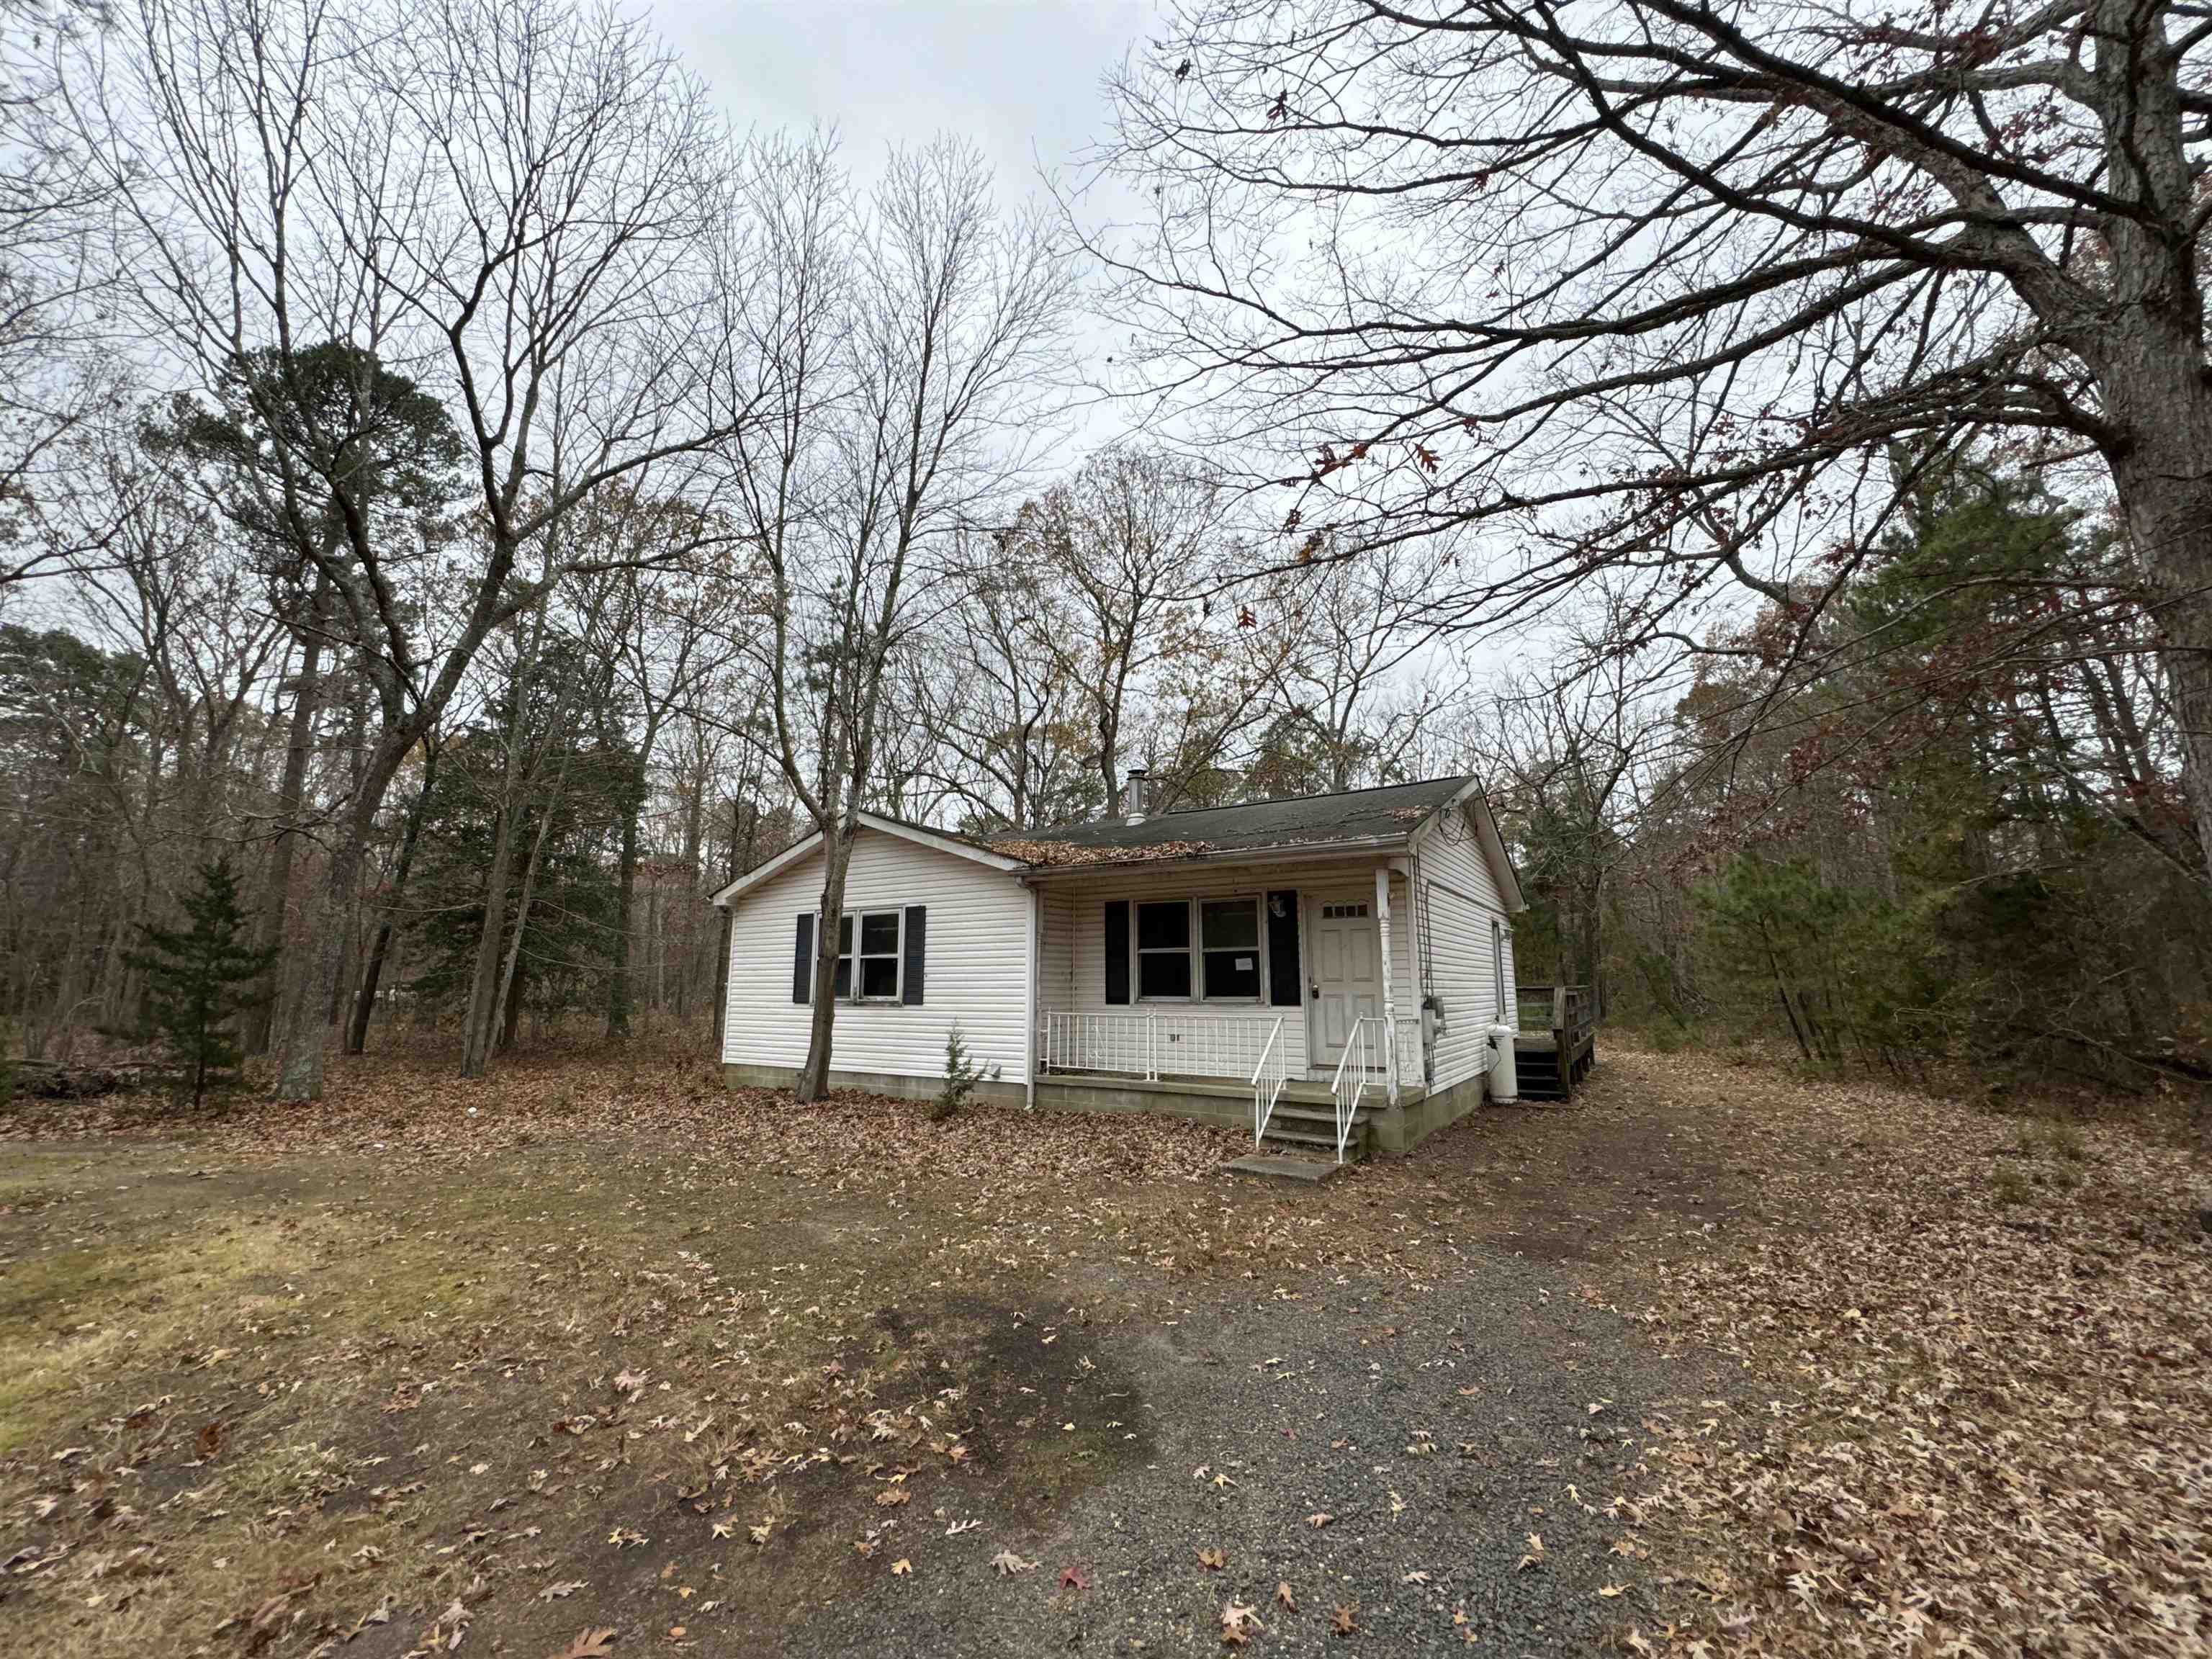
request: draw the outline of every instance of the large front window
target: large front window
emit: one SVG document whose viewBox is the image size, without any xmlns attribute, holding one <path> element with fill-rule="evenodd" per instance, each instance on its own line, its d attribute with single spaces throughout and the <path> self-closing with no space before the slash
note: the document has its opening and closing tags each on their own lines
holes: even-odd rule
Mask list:
<svg viewBox="0 0 2212 1659">
<path fill-rule="evenodd" d="M 1188 1000 L 1192 994 L 1192 968 L 1190 951 L 1190 906 L 1186 900 L 1166 902 L 1145 902 L 1136 906 L 1136 921 L 1139 997 L 1149 1000 Z"/>
<path fill-rule="evenodd" d="M 1261 990 L 1260 949 L 1261 942 L 1258 902 L 1255 897 L 1203 902 L 1200 921 L 1204 995 L 1206 1000 L 1258 1000 Z"/>
</svg>

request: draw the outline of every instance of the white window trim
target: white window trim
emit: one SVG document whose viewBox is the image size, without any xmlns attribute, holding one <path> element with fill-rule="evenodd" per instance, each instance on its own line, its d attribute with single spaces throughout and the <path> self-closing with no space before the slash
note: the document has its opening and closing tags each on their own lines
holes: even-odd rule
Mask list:
<svg viewBox="0 0 2212 1659">
<path fill-rule="evenodd" d="M 848 994 L 834 999 L 842 1006 L 882 1006 L 903 1004 L 904 926 L 905 908 L 852 908 L 841 912 L 841 933 L 844 920 L 850 919 L 853 925 L 854 949 L 849 955 L 841 948 L 835 961 L 853 963 L 848 976 Z M 860 994 L 860 966 L 863 956 L 859 945 L 866 917 L 895 916 L 897 928 L 896 950 L 890 953 L 895 965 L 894 990 L 888 995 L 864 996 Z M 881 959 L 886 952 L 866 952 L 867 959 Z M 821 926 L 820 914 L 817 912 L 817 927 Z"/>
<path fill-rule="evenodd" d="M 1218 1006 L 1227 1008 L 1264 1008 L 1270 1006 L 1270 969 L 1267 942 L 1269 921 L 1265 891 L 1253 890 L 1179 897 L 1131 898 L 1128 925 L 1131 967 L 1131 1006 Z M 1256 996 L 1209 996 L 1205 994 L 1203 925 L 1203 907 L 1206 903 L 1250 902 L 1258 922 L 1258 942 L 1253 948 L 1257 959 L 1259 986 Z M 1155 947 L 1147 952 L 1139 944 L 1139 912 L 1143 907 L 1179 903 L 1185 905 L 1187 916 L 1187 945 L 1192 994 L 1183 996 L 1146 995 L 1142 990 L 1142 959 L 1145 955 L 1163 956 L 1175 954 L 1170 947 Z"/>
<path fill-rule="evenodd" d="M 1198 964 L 1194 958 L 1197 919 L 1193 901 L 1188 898 L 1133 898 L 1129 913 L 1132 1004 L 1189 1005 L 1199 1002 Z M 1144 957 L 1168 957 L 1176 954 L 1172 947 L 1143 947 L 1140 915 L 1144 908 L 1177 904 L 1184 906 L 1186 919 L 1186 939 L 1183 950 L 1190 971 L 1193 994 L 1183 995 L 1150 995 L 1142 992 Z"/>
<path fill-rule="evenodd" d="M 1195 960 L 1194 982 L 1200 1001 L 1228 1006 L 1267 1006 L 1268 995 L 1267 934 L 1268 920 L 1264 893 L 1212 895 L 1194 902 L 1196 911 L 1193 939 Z M 1208 904 L 1246 903 L 1251 906 L 1255 923 L 1255 940 L 1251 949 L 1255 958 L 1257 988 L 1254 996 L 1212 996 L 1206 994 L 1205 981 L 1204 905 Z"/>
</svg>

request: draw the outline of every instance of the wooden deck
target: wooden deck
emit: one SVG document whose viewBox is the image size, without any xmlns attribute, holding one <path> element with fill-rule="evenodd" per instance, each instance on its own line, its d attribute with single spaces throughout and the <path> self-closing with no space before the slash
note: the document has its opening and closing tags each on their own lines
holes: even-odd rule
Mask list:
<svg viewBox="0 0 2212 1659">
<path fill-rule="evenodd" d="M 1514 1042 L 1518 1092 L 1524 1098 L 1567 1100 L 1595 1063 L 1595 1004 L 1589 987 L 1577 986 L 1524 985 L 1517 989 L 1518 1030 Z"/>
</svg>

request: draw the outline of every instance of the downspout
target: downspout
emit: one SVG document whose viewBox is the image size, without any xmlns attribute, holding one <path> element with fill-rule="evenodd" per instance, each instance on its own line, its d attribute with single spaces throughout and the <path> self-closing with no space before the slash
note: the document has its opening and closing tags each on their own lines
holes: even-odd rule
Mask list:
<svg viewBox="0 0 2212 1659">
<path fill-rule="evenodd" d="M 1375 871 L 1376 909 L 1379 934 L 1386 1082 L 1389 1103 L 1395 1108 L 1399 1099 L 1397 1072 L 1395 1023 L 1392 969 L 1392 948 L 1389 902 L 1389 870 L 1387 865 L 1379 865 Z"/>
<path fill-rule="evenodd" d="M 1019 878 L 1030 898 L 1030 916 L 1025 957 L 1025 1040 L 1024 1077 L 1026 1109 L 1034 1111 L 1036 1105 L 1037 1036 L 1037 983 L 1042 930 L 1043 923 L 1040 890 L 1024 876 Z"/>
</svg>

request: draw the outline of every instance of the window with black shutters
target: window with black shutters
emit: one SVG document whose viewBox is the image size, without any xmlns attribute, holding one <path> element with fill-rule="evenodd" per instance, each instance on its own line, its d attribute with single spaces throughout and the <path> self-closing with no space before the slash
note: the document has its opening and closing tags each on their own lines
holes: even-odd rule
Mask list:
<svg viewBox="0 0 2212 1659">
<path fill-rule="evenodd" d="M 1258 1000 L 1261 988 L 1259 912 L 1256 897 L 1205 901 L 1200 906 L 1200 933 L 1204 998 L 1208 1000 Z"/>
<path fill-rule="evenodd" d="M 1147 1000 L 1188 1000 L 1192 995 L 1191 907 L 1186 900 L 1137 904 L 1136 926 L 1139 997 Z"/>
</svg>

